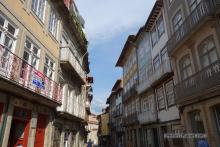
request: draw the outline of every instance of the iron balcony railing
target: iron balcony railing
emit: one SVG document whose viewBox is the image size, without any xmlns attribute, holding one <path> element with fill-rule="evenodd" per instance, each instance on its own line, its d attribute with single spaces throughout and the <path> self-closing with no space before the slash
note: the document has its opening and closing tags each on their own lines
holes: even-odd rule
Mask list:
<svg viewBox="0 0 220 147">
<path fill-rule="evenodd" d="M 169 73 L 172 73 L 173 71 L 172 67 L 171 66 L 171 61 L 168 57 L 168 59 L 163 60 L 159 67 L 159 68 L 154 71 L 153 70 L 150 74 L 149 72 L 147 79 L 143 81 L 140 81 L 140 83 L 137 88 L 138 93 L 142 93 L 143 92 L 154 85 L 154 83 L 158 82 L 159 80 L 163 78 L 163 76 Z"/>
<path fill-rule="evenodd" d="M 129 115 L 124 117 L 123 122 L 125 125 L 134 124 L 139 122 L 138 117 L 138 113 L 136 112 L 134 113 L 133 113 Z"/>
<path fill-rule="evenodd" d="M 1 45 L 0 46 L 0 76 L 5 79 L 9 80 L 18 85 L 30 90 L 33 92 L 41 95 L 56 102 L 61 103 L 62 99 L 62 89 L 59 84 L 52 80 L 29 64 L 14 54 L 5 47 Z"/>
<path fill-rule="evenodd" d="M 120 109 L 116 110 L 113 112 L 113 117 L 118 117 L 122 115 L 122 111 L 121 113 Z"/>
<path fill-rule="evenodd" d="M 123 94 L 123 102 L 127 101 L 129 99 L 137 94 L 137 89 L 136 91 L 137 85 L 138 84 L 134 84 L 127 92 Z"/>
<path fill-rule="evenodd" d="M 195 96 L 204 95 L 205 93 L 210 91 L 213 87 L 220 86 L 220 60 L 219 60 L 214 63 L 203 69 L 199 72 L 182 81 L 175 86 L 176 102 L 179 103 L 180 103 L 190 99 L 188 98 L 194 98 Z"/>
<path fill-rule="evenodd" d="M 86 80 L 86 74 L 79 62 L 73 54 L 71 50 L 69 49 L 71 48 L 63 48 L 62 47 L 61 52 L 60 60 L 65 62 L 69 62 L 72 67 L 82 79 L 85 83 Z"/>
<path fill-rule="evenodd" d="M 157 121 L 157 115 L 156 108 L 154 112 L 151 111 L 151 110 L 143 112 L 142 112 L 138 115 L 138 119 L 141 125 L 142 124 L 143 124 L 155 122 Z"/>
<path fill-rule="evenodd" d="M 213 16 L 214 12 L 214 5 L 212 1 L 210 0 L 202 0 L 197 6 L 184 21 L 182 25 L 178 28 L 170 38 L 168 41 L 168 52 L 170 55 L 175 51 L 176 47 L 192 33 L 198 26 L 199 25 L 203 22 L 204 19 L 210 16 Z"/>
</svg>

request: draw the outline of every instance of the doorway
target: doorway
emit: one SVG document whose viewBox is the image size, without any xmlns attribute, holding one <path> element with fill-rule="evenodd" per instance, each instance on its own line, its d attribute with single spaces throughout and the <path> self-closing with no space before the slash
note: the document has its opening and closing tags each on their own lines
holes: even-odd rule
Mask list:
<svg viewBox="0 0 220 147">
<path fill-rule="evenodd" d="M 29 126 L 30 126 L 31 110 L 27 110 L 22 108 L 15 107 L 14 109 L 12 123 L 10 133 L 8 145 L 8 147 L 27 147 L 28 138 Z"/>
<path fill-rule="evenodd" d="M 43 114 L 40 114 L 39 112 L 37 122 L 37 126 L 35 138 L 35 146 L 33 147 L 43 147 L 44 145 L 45 131 L 47 124 L 47 120 L 48 116 Z"/>
</svg>

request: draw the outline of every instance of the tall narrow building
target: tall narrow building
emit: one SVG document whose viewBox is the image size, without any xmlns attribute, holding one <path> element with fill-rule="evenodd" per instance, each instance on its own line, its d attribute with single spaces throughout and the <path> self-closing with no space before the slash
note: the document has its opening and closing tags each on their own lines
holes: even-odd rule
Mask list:
<svg viewBox="0 0 220 147">
<path fill-rule="evenodd" d="M 136 90 L 138 82 L 138 70 L 137 61 L 136 46 L 134 40 L 135 40 L 135 36 L 134 35 L 130 35 L 127 40 L 116 64 L 117 67 L 121 67 L 123 70 L 123 96 L 122 101 L 124 109 L 124 114 L 123 122 L 125 126 L 126 138 L 126 146 L 139 147 L 140 143 L 139 139 L 140 137 L 138 131 L 139 133 L 139 126 L 138 115 L 140 108 L 139 99 L 137 94 L 137 90 Z"/>
<path fill-rule="evenodd" d="M 83 147 L 86 140 L 85 125 L 86 115 L 85 102 L 87 98 L 87 75 L 89 72 L 88 60 L 87 41 L 83 29 L 84 22 L 82 18 L 79 14 L 75 4 L 72 0 L 1 0 L 0 3 L 0 146 L 4 147 L 11 146 L 34 147 L 61 147 L 66 146 Z"/>
</svg>

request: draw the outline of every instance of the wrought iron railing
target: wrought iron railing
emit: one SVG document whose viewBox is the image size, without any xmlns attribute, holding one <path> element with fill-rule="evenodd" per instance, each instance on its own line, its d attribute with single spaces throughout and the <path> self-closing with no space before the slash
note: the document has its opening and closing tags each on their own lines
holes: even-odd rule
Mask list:
<svg viewBox="0 0 220 147">
<path fill-rule="evenodd" d="M 171 61 L 168 57 L 168 59 L 162 61 L 162 62 L 159 67 L 159 68 L 154 71 L 153 70 L 150 74 L 149 72 L 147 79 L 143 81 L 140 81 L 140 82 L 137 88 L 138 93 L 141 93 L 151 87 L 152 87 L 152 85 L 158 81 L 166 74 L 173 72 L 171 65 Z"/>
<path fill-rule="evenodd" d="M 12 81 L 12 82 L 41 95 L 45 97 L 54 101 L 61 103 L 62 97 L 62 89 L 59 84 L 58 84 L 36 69 L 25 61 L 20 58 L 14 54 L 5 47 L 1 45 L 0 46 L 0 76 L 8 80 Z"/>
<path fill-rule="evenodd" d="M 212 16 L 214 13 L 214 9 L 212 1 L 209 0 L 209 1 L 202 0 L 197 6 L 184 21 L 182 25 L 178 28 L 170 38 L 168 41 L 168 53 L 170 54 L 174 53 L 173 52 L 180 43 L 191 33 L 192 33 L 195 28 L 208 16 Z"/>
<path fill-rule="evenodd" d="M 125 125 L 138 123 L 139 122 L 138 117 L 138 113 L 136 112 L 131 114 L 130 114 L 126 116 L 123 118 L 123 122 Z"/>
<path fill-rule="evenodd" d="M 220 60 L 219 60 L 214 63 L 203 69 L 199 72 L 182 81 L 175 86 L 176 101 L 177 103 L 182 102 L 186 100 L 188 100 L 189 97 L 193 98 L 195 96 L 201 94 L 203 94 L 208 90 L 216 86 L 220 86 Z"/>
<path fill-rule="evenodd" d="M 129 99 L 137 94 L 137 89 L 136 91 L 137 85 L 138 84 L 134 84 L 127 92 L 123 94 L 123 102 L 127 101 Z"/>
</svg>

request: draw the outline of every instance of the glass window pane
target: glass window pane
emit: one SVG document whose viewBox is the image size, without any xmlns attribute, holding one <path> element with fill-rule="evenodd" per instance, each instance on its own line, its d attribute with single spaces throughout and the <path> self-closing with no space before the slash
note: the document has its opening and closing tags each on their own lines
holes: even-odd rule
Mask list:
<svg viewBox="0 0 220 147">
<path fill-rule="evenodd" d="M 27 62 L 29 61 L 29 56 L 30 56 L 28 52 L 24 51 L 23 59 Z"/>
<path fill-rule="evenodd" d="M 3 28 L 5 20 L 0 14 L 0 24 Z"/>
<path fill-rule="evenodd" d="M 30 49 L 31 47 L 31 42 L 30 42 L 27 40 L 26 39 L 25 46 L 26 48 Z"/>
<path fill-rule="evenodd" d="M 4 44 L 7 48 L 11 50 L 12 49 L 13 41 L 10 37 L 6 35 Z"/>
<path fill-rule="evenodd" d="M 157 30 L 158 28 L 158 33 L 159 37 L 162 36 L 162 35 L 165 31 L 164 27 L 163 16 L 159 16 L 161 17 L 158 19 Z"/>
<path fill-rule="evenodd" d="M 218 60 L 218 57 L 215 49 L 213 50 L 209 53 L 210 57 L 211 63 L 213 63 Z"/>
<path fill-rule="evenodd" d="M 39 49 L 34 46 L 33 49 L 33 53 L 36 55 L 38 55 L 38 51 Z"/>
<path fill-rule="evenodd" d="M 10 24 L 8 24 L 8 32 L 9 32 L 13 35 L 15 35 L 15 28 Z"/>
</svg>

